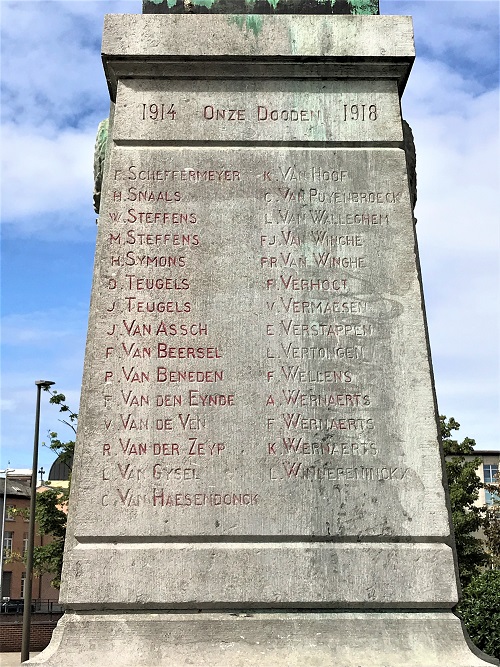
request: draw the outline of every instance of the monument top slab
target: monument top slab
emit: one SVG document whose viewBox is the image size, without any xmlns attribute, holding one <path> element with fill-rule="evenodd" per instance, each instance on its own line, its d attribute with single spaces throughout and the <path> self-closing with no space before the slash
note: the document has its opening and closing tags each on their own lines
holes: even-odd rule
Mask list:
<svg viewBox="0 0 500 667">
<path fill-rule="evenodd" d="M 269 59 L 280 56 L 300 59 L 304 57 L 329 58 L 404 58 L 413 61 L 415 54 L 411 16 L 336 16 L 332 17 L 304 15 L 272 16 L 245 16 L 239 15 L 219 16 L 181 15 L 173 16 L 167 24 L 164 17 L 157 15 L 119 14 L 107 14 L 105 19 L 102 51 L 104 55 L 127 57 L 131 56 L 168 59 L 176 56 L 203 58 L 226 57 L 237 58 L 264 56 Z M 192 37 L 209 30 L 210 42 L 205 43 Z"/>
<path fill-rule="evenodd" d="M 250 14 L 329 14 L 362 15 L 379 14 L 379 0 L 373 0 L 224 0 L 143 0 L 143 13 L 148 14 L 183 13 Z"/>
</svg>

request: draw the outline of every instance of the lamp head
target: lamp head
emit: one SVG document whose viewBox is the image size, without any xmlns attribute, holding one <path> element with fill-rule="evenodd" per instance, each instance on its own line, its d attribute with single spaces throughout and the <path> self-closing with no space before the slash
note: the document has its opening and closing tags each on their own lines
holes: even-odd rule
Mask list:
<svg viewBox="0 0 500 667">
<path fill-rule="evenodd" d="M 39 381 L 35 381 L 35 385 L 44 389 L 48 389 L 51 386 L 55 384 L 56 383 L 52 381 L 42 380 L 37 380 Z"/>
</svg>

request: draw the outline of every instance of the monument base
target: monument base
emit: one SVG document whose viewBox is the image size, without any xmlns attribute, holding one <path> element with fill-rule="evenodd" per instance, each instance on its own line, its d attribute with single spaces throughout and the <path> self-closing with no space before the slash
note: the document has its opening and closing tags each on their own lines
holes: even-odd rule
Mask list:
<svg viewBox="0 0 500 667">
<path fill-rule="evenodd" d="M 273 611 L 252 613 L 136 613 L 66 613 L 57 626 L 51 643 L 47 649 L 24 665 L 54 667 L 182 667 L 327 667 L 479 667 L 499 663 L 467 645 L 459 618 L 448 612 L 396 612 L 282 613 Z"/>
</svg>

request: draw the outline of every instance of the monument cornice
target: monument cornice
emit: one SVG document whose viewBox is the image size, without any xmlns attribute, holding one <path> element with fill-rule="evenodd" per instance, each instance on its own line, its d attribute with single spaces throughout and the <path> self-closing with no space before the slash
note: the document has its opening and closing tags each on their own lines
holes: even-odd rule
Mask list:
<svg viewBox="0 0 500 667">
<path fill-rule="evenodd" d="M 334 79 L 341 78 L 397 78 L 400 95 L 404 90 L 415 56 L 411 17 L 370 15 L 363 16 L 331 15 L 136 15 L 106 15 L 103 39 L 102 56 L 111 97 L 115 99 L 118 78 L 142 77 L 169 78 L 199 77 L 205 79 L 225 77 L 244 78 L 276 78 L 289 77 Z M 193 34 L 211 34 L 210 43 L 202 43 L 192 39 Z"/>
</svg>

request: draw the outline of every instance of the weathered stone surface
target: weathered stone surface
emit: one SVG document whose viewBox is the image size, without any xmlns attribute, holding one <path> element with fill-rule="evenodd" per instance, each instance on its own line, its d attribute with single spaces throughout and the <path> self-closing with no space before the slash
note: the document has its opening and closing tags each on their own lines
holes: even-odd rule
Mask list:
<svg viewBox="0 0 500 667">
<path fill-rule="evenodd" d="M 472 652 L 464 640 L 460 620 L 450 613 L 275 613 L 244 613 L 237 614 L 208 613 L 202 614 L 91 614 L 71 613 L 63 617 L 55 631 L 53 641 L 47 650 L 29 662 L 31 666 L 43 664 L 47 667 L 62 667 L 56 652 L 64 645 L 65 667 L 81 667 L 83 648 L 98 646 L 100 651 L 94 653 L 93 667 L 159 667 L 199 667 L 207 665 L 211 667 L 314 667 L 326 665 L 349 667 L 486 667 L 490 662 Z M 87 644 L 82 645 L 82 636 Z"/>
<path fill-rule="evenodd" d="M 284 58 L 310 56 L 320 65 L 322 58 L 344 57 L 355 63 L 367 64 L 366 58 L 380 58 L 397 71 L 397 58 L 412 62 L 414 58 L 413 32 L 411 18 L 406 16 L 344 16 L 326 17 L 302 15 L 276 16 L 250 16 L 238 15 L 216 16 L 181 15 L 168 17 L 145 15 L 106 15 L 103 42 L 105 64 L 113 61 L 113 56 L 120 56 L 132 64 L 134 56 L 150 58 L 149 67 L 155 67 L 153 58 L 170 59 L 176 56 L 186 59 L 196 55 L 203 60 L 226 56 L 225 68 L 231 64 L 231 59 L 240 60 L 249 56 Z M 177 75 L 176 67 L 163 71 L 163 78 Z M 213 73 L 205 69 L 205 77 L 211 78 Z"/>
<path fill-rule="evenodd" d="M 50 648 L 32 664 L 67 667 L 86 665 L 191 665 L 389 667 L 473 667 L 488 664 L 468 649 L 458 621 L 451 613 L 457 593 L 417 258 L 413 211 L 398 101 L 414 56 L 410 25 L 405 17 L 255 17 L 189 16 L 108 17 L 104 39 L 105 67 L 113 102 L 101 203 L 91 312 L 61 599 L 69 609 Z"/>
<path fill-rule="evenodd" d="M 93 429 L 101 412 L 107 448 L 89 435 L 74 475 L 82 475 L 101 456 L 100 476 L 79 499 L 73 517 L 78 546 L 69 560 L 82 574 L 75 590 L 63 588 L 64 599 L 71 604 L 94 604 L 108 587 L 88 588 L 87 581 L 109 540 L 123 542 L 113 553 L 112 566 L 122 572 L 137 562 L 136 589 L 113 582 L 114 602 L 162 601 L 156 580 L 140 574 L 145 562 L 155 571 L 163 571 L 171 558 L 190 575 L 168 603 L 201 606 L 215 602 L 272 603 L 341 605 L 362 601 L 367 586 L 360 580 L 354 591 L 350 583 L 371 561 L 355 544 L 342 546 L 344 584 L 304 583 L 299 574 L 310 569 L 312 580 L 339 556 L 331 547 L 318 562 L 314 550 L 283 546 L 282 558 L 274 567 L 275 589 L 259 573 L 268 572 L 273 556 L 266 544 L 269 539 L 347 539 L 354 541 L 384 536 L 393 538 L 450 538 L 434 424 L 432 396 L 413 247 L 414 232 L 402 149 L 274 149 L 271 163 L 268 150 L 192 148 L 114 148 L 110 163 L 114 191 L 123 193 L 101 216 L 97 280 L 110 287 L 95 295 L 91 327 L 97 334 L 88 353 L 107 356 L 106 365 L 96 364 L 86 374 L 92 389 L 80 418 Z M 395 604 L 418 605 L 440 599 L 432 589 L 437 579 L 446 584 L 448 607 L 456 602 L 454 575 L 447 550 L 431 550 L 437 567 L 414 567 L 405 555 L 391 593 Z M 407 381 L 422 388 L 418 403 L 404 386 Z M 251 556 L 238 537 L 252 538 L 258 546 Z M 151 548 L 137 550 L 138 527 Z M 202 535 L 211 543 L 208 550 L 190 542 Z M 226 574 L 232 573 L 234 590 L 222 591 Z M 381 604 L 385 585 L 366 604 Z M 243 581 L 236 577 L 240 562 L 246 562 Z M 191 544 L 180 553 L 178 540 Z"/>
<path fill-rule="evenodd" d="M 93 388 L 82 411 L 83 427 L 94 427 L 101 412 L 106 438 L 114 443 L 105 453 L 95 444 L 82 452 L 82 474 L 99 453 L 102 458 L 100 481 L 92 479 L 93 491 L 80 499 L 74 516 L 79 537 L 135 535 L 144 515 L 146 535 L 267 535 L 375 538 L 383 527 L 385 536 L 449 536 L 433 416 L 433 402 L 414 253 L 414 232 L 402 149 L 367 149 L 238 148 L 117 148 L 112 151 L 113 192 L 121 193 L 101 217 L 96 279 L 108 287 L 93 297 L 91 354 L 108 359 L 88 370 L 87 379 Z M 404 387 L 408 381 L 421 388 L 419 402 Z M 301 500 L 292 513 L 283 512 L 297 493 Z M 227 500 L 226 493 L 245 496 Z M 95 501 L 103 508 L 95 517 Z"/>
<path fill-rule="evenodd" d="M 167 599 L 169 608 L 210 608 L 214 606 L 232 608 L 298 607 L 329 608 L 415 608 L 452 607 L 456 601 L 452 551 L 450 547 L 434 544 L 391 544 L 267 543 L 254 540 L 253 544 L 184 543 L 172 545 L 161 543 L 115 544 L 103 545 L 83 543 L 71 553 L 68 567 L 80 573 L 65 601 L 79 608 L 98 608 L 140 604 L 141 608 L 163 609 Z M 100 587 L 89 587 L 88 581 L 99 571 Z M 151 572 L 169 573 L 167 577 L 152 577 Z M 127 572 L 127 577 L 116 577 L 116 572 Z"/>
</svg>

